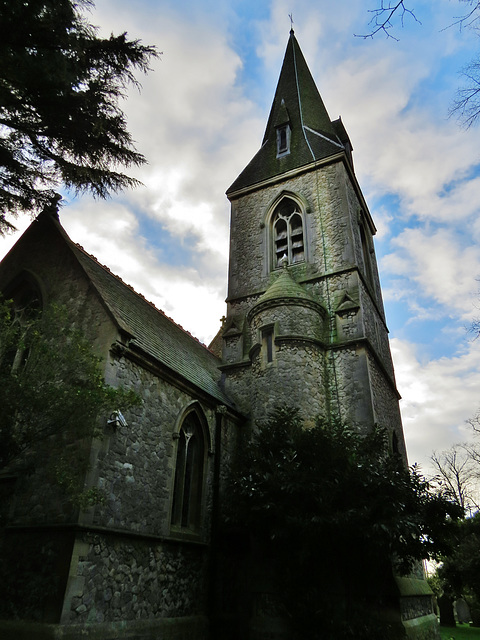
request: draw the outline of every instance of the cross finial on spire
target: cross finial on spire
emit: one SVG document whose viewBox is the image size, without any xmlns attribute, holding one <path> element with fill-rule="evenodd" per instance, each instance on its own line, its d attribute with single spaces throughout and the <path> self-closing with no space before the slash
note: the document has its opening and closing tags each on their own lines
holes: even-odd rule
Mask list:
<svg viewBox="0 0 480 640">
<path fill-rule="evenodd" d="M 293 26 L 294 23 L 293 18 L 293 13 L 292 13 L 287 17 L 289 17 L 291 24 L 291 28 L 290 33 L 292 34 L 294 33 Z"/>
</svg>

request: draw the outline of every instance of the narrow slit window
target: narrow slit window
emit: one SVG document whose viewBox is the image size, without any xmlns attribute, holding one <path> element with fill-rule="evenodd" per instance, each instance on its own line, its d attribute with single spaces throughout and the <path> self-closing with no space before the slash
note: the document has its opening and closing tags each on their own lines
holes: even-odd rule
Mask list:
<svg viewBox="0 0 480 640">
<path fill-rule="evenodd" d="M 262 345 L 264 350 L 265 360 L 268 364 L 269 363 L 273 362 L 274 356 L 274 337 L 273 326 L 263 330 L 262 333 Z"/>
</svg>

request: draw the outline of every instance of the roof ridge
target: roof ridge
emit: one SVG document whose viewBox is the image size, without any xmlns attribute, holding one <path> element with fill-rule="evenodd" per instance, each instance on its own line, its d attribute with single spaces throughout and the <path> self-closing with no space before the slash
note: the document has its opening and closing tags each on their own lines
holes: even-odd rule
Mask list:
<svg viewBox="0 0 480 640">
<path fill-rule="evenodd" d="M 91 260 L 98 266 L 108 273 L 134 294 L 163 316 L 184 333 L 189 336 L 201 346 L 214 355 L 207 345 L 200 340 L 189 331 L 184 328 L 170 317 L 163 310 L 158 308 L 154 303 L 148 300 L 145 296 L 134 289 L 133 286 L 124 281 L 121 277 L 116 274 L 108 267 L 100 262 L 94 255 L 87 252 L 83 246 L 78 243 L 71 242 L 73 245 L 82 252 L 85 256 Z"/>
</svg>

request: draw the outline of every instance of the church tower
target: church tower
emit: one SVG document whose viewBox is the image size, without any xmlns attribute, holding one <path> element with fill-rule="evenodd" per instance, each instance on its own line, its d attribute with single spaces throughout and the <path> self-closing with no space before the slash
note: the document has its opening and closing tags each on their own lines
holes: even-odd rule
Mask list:
<svg viewBox="0 0 480 640">
<path fill-rule="evenodd" d="M 335 419 L 365 432 L 377 424 L 388 429 L 392 448 L 405 457 L 404 440 L 373 242 L 375 227 L 355 175 L 350 140 L 340 119 L 331 121 L 292 29 L 261 148 L 227 191 L 231 206 L 231 230 L 227 317 L 223 327 L 223 372 L 227 392 L 236 399 L 240 410 L 251 416 L 252 423 L 261 421 L 277 406 L 287 404 L 298 408 L 307 425 L 312 424 L 318 416 Z"/>
</svg>

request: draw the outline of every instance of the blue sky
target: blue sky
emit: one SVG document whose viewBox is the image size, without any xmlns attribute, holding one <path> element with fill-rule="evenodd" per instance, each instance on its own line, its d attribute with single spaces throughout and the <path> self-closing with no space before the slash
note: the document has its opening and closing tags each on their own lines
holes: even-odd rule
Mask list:
<svg viewBox="0 0 480 640">
<path fill-rule="evenodd" d="M 207 343 L 216 332 L 225 309 L 228 250 L 229 203 L 223 194 L 260 146 L 290 30 L 289 13 L 293 13 L 295 33 L 332 119 L 341 115 L 352 142 L 357 175 L 377 227 L 376 246 L 394 360 L 410 461 L 427 466 L 430 453 L 470 436 L 466 421 L 480 406 L 480 340 L 474 341 L 465 329 L 480 310 L 479 284 L 480 270 L 480 127 L 464 131 L 448 113 L 460 80 L 459 72 L 478 51 L 478 37 L 472 30 L 449 27 L 466 6 L 456 0 L 415 0 L 415 12 L 421 24 L 408 16 L 391 31 L 398 41 L 380 35 L 367 40 L 353 36 L 369 31 L 368 20 L 377 0 L 274 0 L 263 2 L 244 0 L 136 0 L 98 0 L 89 18 L 106 33 L 127 31 L 129 36 L 157 46 L 164 53 L 149 75 L 141 79 L 142 93 L 132 89 L 124 106 L 133 136 L 149 164 L 135 172 L 145 186 L 102 203 L 66 195 L 61 220 L 71 237 L 188 330 Z M 19 234 L 0 241 L 0 257 L 11 246 Z M 19 233 L 27 222 L 18 220 Z"/>
</svg>

